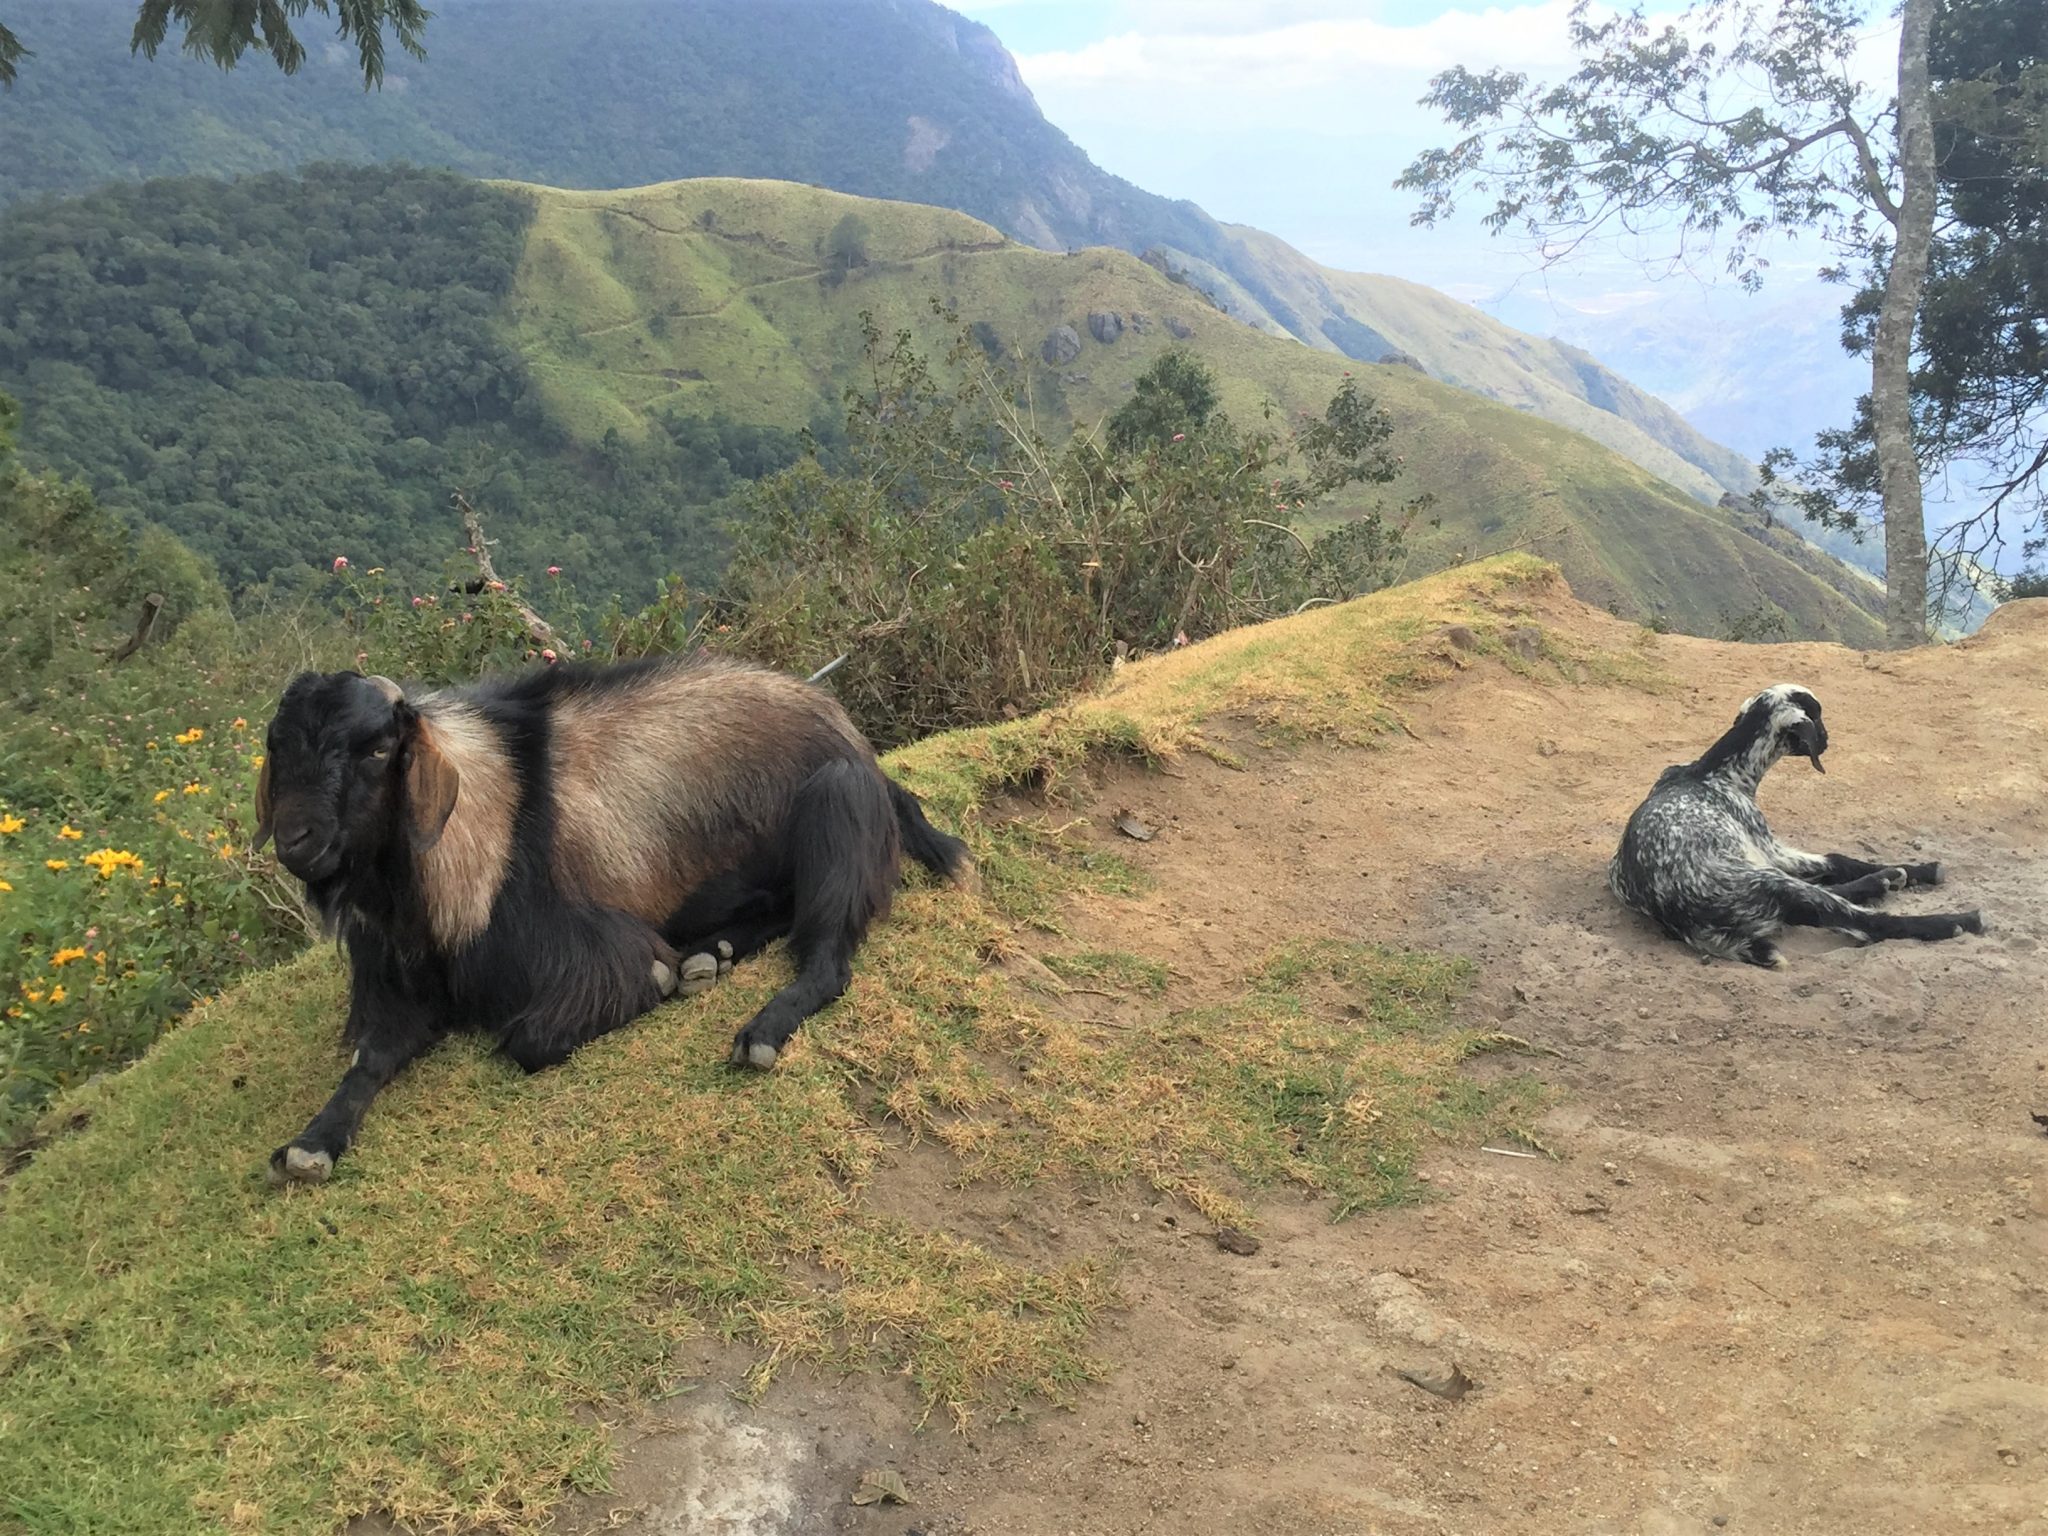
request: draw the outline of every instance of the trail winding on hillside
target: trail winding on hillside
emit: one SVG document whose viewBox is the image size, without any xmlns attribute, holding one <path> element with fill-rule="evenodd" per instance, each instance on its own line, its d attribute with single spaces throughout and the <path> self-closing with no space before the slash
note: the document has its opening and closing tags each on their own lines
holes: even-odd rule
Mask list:
<svg viewBox="0 0 2048 1536">
<path fill-rule="evenodd" d="M 1233 744 L 1243 769 L 1192 756 L 1164 775 L 1131 770 L 1096 786 L 1087 837 L 1120 848 L 1155 878 L 1148 895 L 1089 899 L 1068 913 L 1077 940 L 1149 955 L 1172 968 L 1172 1004 L 1200 1003 L 1251 954 L 1308 933 L 1458 950 L 1481 965 L 1465 1014 L 1556 1053 L 1536 1066 L 1556 1093 L 1535 1134 L 1555 1159 L 1444 1149 L 1424 1164 L 1437 1200 L 1331 1224 L 1326 1204 L 1269 1205 L 1257 1255 L 1224 1252 L 1184 1210 L 1136 1191 L 1097 1200 L 1064 1187 L 961 1191 L 944 1154 L 905 1146 L 876 1178 L 877 1198 L 1035 1265 L 1114 1243 L 1127 1250 L 1126 1305 L 1107 1345 L 1114 1373 L 1074 1407 L 956 1435 L 907 1435 L 908 1391 L 795 1372 L 752 1407 L 710 1391 L 655 1413 L 630 1442 L 613 1492 L 572 1502 L 558 1524 L 661 1532 L 1334 1533 L 2044 1533 L 2048 1524 L 2048 1142 L 2030 1116 L 2048 1105 L 2048 603 L 2010 604 L 1972 641 L 1907 655 L 1647 639 L 1670 687 L 1547 684 L 1440 644 L 1461 672 L 1412 707 L 1408 733 L 1375 750 Z M 1950 888 L 1899 898 L 1903 911 L 1981 905 L 1991 933 L 1947 944 L 1855 947 L 1809 934 L 1791 940 L 1784 972 L 1701 962 L 1616 909 L 1601 878 L 1620 824 L 1662 766 L 1696 755 L 1758 686 L 1803 681 L 1824 701 L 1835 744 L 1825 777 L 1789 763 L 1763 789 L 1773 824 L 1800 846 L 1946 859 Z M 1553 584 L 1533 606 L 1547 632 L 1620 648 L 1627 632 Z M 868 1466 L 897 1467 L 916 1503 L 855 1507 L 847 1495 Z M 1139 1027 L 1158 1008 L 1080 994 L 1063 1005 L 1111 1029 Z M 1443 1377 L 1455 1361 L 1479 1386 L 1451 1403 L 1390 1372 Z M 1159 832 L 1140 846 L 1109 830 L 1125 807 Z M 710 1347 L 692 1365 L 714 1383 L 737 1363 Z"/>
</svg>

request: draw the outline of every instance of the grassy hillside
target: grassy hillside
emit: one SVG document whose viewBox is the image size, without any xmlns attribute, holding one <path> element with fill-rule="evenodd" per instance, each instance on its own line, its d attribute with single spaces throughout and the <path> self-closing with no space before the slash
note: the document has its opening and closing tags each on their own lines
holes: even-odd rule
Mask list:
<svg viewBox="0 0 2048 1536">
<path fill-rule="evenodd" d="M 1877 638 L 1871 585 L 1783 532 L 1771 535 L 1698 501 L 1589 439 L 1401 366 L 1365 367 L 1331 351 L 1312 351 L 1241 325 L 1145 263 L 1112 248 L 1059 255 L 1004 241 L 989 225 L 927 206 L 860 200 L 809 187 L 706 179 L 612 193 L 522 188 L 535 210 L 508 304 L 510 334 L 551 417 L 587 443 L 645 438 L 667 417 L 718 408 L 742 419 L 797 427 L 832 409 L 860 352 L 860 312 L 870 310 L 885 330 L 908 326 L 934 348 L 947 340 L 928 303 L 937 294 L 1029 369 L 1043 410 L 1089 423 L 1123 402 L 1135 378 L 1180 332 L 1223 381 L 1226 409 L 1248 419 L 1270 402 L 1282 412 L 1322 408 L 1348 369 L 1359 373 L 1397 421 L 1409 472 L 1389 498 L 1432 492 L 1442 527 L 1417 530 L 1418 571 L 1505 549 L 1529 548 L 1558 561 L 1586 599 L 1691 632 L 1718 634 L 1758 621 L 1793 633 L 1869 643 Z M 840 270 L 828 248 L 846 220 L 856 221 L 864 264 Z M 1041 348 L 1060 327 L 1069 327 L 1080 349 L 1070 361 L 1047 365 Z M 1114 341 L 1097 340 L 1090 315 L 1114 317 Z"/>
<path fill-rule="evenodd" d="M 1322 268 L 1270 233 L 1220 223 L 1194 204 L 1160 197 L 1104 172 L 1042 115 L 994 31 L 925 0 L 608 0 L 598 21 L 554 0 L 446 0 L 434 8 L 425 62 L 394 56 L 385 90 L 366 96 L 345 50 L 316 48 L 303 73 L 286 81 L 270 70 L 219 71 L 169 53 L 148 64 L 127 56 L 132 0 L 14 0 L 7 18 L 36 54 L 0 114 L 0 204 L 40 191 L 77 191 L 109 178 L 289 168 L 314 160 L 399 160 L 567 187 L 615 187 L 701 176 L 767 177 L 962 210 L 1026 244 L 1053 250 L 1102 245 L 1171 253 L 1249 325 L 1370 363 L 1391 349 L 1411 353 L 1431 375 L 1583 432 L 1699 498 L 1752 488 L 1753 470 L 1739 455 L 1708 441 L 1668 407 L 1572 349 L 1506 328 L 1421 285 Z"/>
<path fill-rule="evenodd" d="M 379 1509 L 406 1523 L 534 1523 L 568 1487 L 602 1487 L 612 1452 L 599 1412 L 673 1392 L 676 1345 L 712 1328 L 756 1351 L 760 1384 L 788 1361 L 907 1373 L 940 1421 L 1066 1394 L 1093 1372 L 1092 1325 L 1116 1298 L 1113 1253 L 1037 1268 L 872 1196 L 896 1137 L 932 1142 L 971 1186 L 1134 1183 L 1181 1202 L 1194 1222 L 1251 1224 L 1275 1187 L 1324 1198 L 1335 1216 L 1415 1198 L 1414 1160 L 1431 1141 L 1510 1133 L 1532 1114 L 1534 1088 L 1513 1075 L 1475 1082 L 1459 1063 L 1518 1042 L 1454 1025 L 1450 1010 L 1471 969 L 1451 956 L 1379 952 L 1317 933 L 1186 994 L 1147 956 L 1078 952 L 1060 929 L 1067 902 L 1109 903 L 1138 877 L 1115 860 L 992 807 L 1024 787 L 1068 782 L 1099 757 L 1158 759 L 1198 744 L 1205 721 L 1232 713 L 1334 740 L 1369 741 L 1454 668 L 1437 633 L 1449 622 L 1471 627 L 1481 650 L 1563 690 L 1565 674 L 1647 680 L 1643 658 L 1546 639 L 1535 660 L 1506 647 L 1552 575 L 1520 556 L 1217 639 L 1134 667 L 1068 709 L 908 748 L 889 765 L 976 845 L 984 897 L 918 884 L 864 949 L 847 999 L 810 1023 L 771 1076 L 730 1073 L 721 1044 L 785 973 L 779 954 L 750 963 L 709 996 L 666 1008 L 532 1079 L 468 1041 L 434 1052 L 385 1094 L 332 1182 L 316 1190 L 268 1190 L 263 1159 L 329 1088 L 340 1066 L 341 968 L 325 947 L 203 1006 L 140 1062 L 62 1097 L 45 1120 L 46 1143 L 0 1187 L 0 1524 L 54 1534 L 118 1530 L 323 1533 Z M 1059 971 L 1143 1001 L 1144 1029 L 1102 1029 L 1067 1010 Z"/>
</svg>

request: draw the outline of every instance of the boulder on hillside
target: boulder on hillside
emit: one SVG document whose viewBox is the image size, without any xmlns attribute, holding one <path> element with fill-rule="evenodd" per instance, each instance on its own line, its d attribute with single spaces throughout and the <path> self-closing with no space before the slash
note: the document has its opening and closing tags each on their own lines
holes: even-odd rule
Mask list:
<svg viewBox="0 0 2048 1536">
<path fill-rule="evenodd" d="M 1177 339 L 1187 340 L 1194 334 L 1192 328 L 1177 315 L 1168 314 L 1163 317 L 1163 323 L 1168 332 Z"/>
<path fill-rule="evenodd" d="M 1114 312 L 1091 312 L 1087 319 L 1089 331 L 1098 342 L 1107 345 L 1115 344 L 1125 329 L 1122 317 Z"/>
<path fill-rule="evenodd" d="M 1077 358 L 1081 349 L 1080 337 L 1073 327 L 1062 324 L 1052 329 L 1045 337 L 1041 347 L 1041 356 L 1048 365 L 1061 366 Z"/>
<path fill-rule="evenodd" d="M 1419 372 L 1427 373 L 1426 369 L 1419 359 L 1404 351 L 1388 351 L 1378 358 L 1378 364 L 1407 367 Z"/>
</svg>

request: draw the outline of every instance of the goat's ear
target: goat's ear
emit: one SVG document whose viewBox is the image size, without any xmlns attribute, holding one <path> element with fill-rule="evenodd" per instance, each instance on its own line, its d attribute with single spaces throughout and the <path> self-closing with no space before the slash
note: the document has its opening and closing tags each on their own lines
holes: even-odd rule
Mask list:
<svg viewBox="0 0 2048 1536">
<path fill-rule="evenodd" d="M 419 854 L 434 848 L 455 808 L 461 779 L 455 765 L 442 753 L 430 723 L 420 718 L 415 724 L 409 746 L 406 779 L 407 814 L 413 850 Z"/>
<path fill-rule="evenodd" d="M 267 752 L 260 768 L 255 793 L 256 826 L 250 847 L 252 852 L 259 851 L 272 836 L 273 826 L 273 813 L 270 764 Z"/>
</svg>

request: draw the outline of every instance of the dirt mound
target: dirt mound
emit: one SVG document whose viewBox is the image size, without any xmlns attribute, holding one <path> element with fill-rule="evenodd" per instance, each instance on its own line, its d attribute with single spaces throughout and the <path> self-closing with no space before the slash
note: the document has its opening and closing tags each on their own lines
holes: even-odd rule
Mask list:
<svg viewBox="0 0 2048 1536">
<path fill-rule="evenodd" d="M 1148 894 L 1079 904 L 1067 916 L 1076 943 L 1137 952 L 1169 968 L 1167 1007 L 1197 1002 L 1250 953 L 1309 934 L 1457 950 L 1481 966 L 1467 1014 L 1531 1043 L 1553 1100 L 1529 1145 L 1440 1152 L 1426 1166 L 1439 1200 L 1333 1223 L 1325 1206 L 1269 1205 L 1257 1253 L 1230 1252 L 1177 1208 L 1137 1192 L 1094 1199 L 1061 1189 L 959 1190 L 943 1154 L 907 1146 L 878 1185 L 1012 1256 L 1122 1250 L 1129 1305 L 1104 1343 L 1116 1373 L 1075 1407 L 960 1434 L 907 1432 L 909 1389 L 792 1374 L 744 1409 L 697 1403 L 643 1424 L 610 1494 L 562 1510 L 561 1525 L 671 1532 L 1310 1533 L 2048 1532 L 2048 1142 L 2029 1115 L 2048 1111 L 2048 601 L 2008 605 L 1970 642 L 1904 655 L 1641 637 L 1553 587 L 1534 598 L 1535 618 L 1554 637 L 1650 651 L 1668 687 L 1547 683 L 1443 641 L 1456 673 L 1379 749 L 1265 746 L 1248 726 L 1215 754 L 1098 782 L 1086 833 L 1153 876 Z M 1780 972 L 1701 961 L 1616 908 L 1602 880 L 1620 825 L 1662 766 L 1694 757 L 1756 688 L 1801 681 L 1824 701 L 1834 743 L 1826 776 L 1787 763 L 1765 783 L 1765 807 L 1786 840 L 1809 848 L 1948 862 L 1949 888 L 1898 897 L 1901 910 L 1981 906 L 1991 932 L 1951 943 L 1863 948 L 1801 933 Z M 899 1470 L 912 1505 L 850 1503 L 863 1470 Z M 757 1482 L 762 1500 L 706 1501 L 698 1466 Z M 1112 829 L 1127 808 L 1157 835 L 1139 843 Z M 709 1386 L 739 1367 L 713 1351 L 697 1362 Z"/>
</svg>

